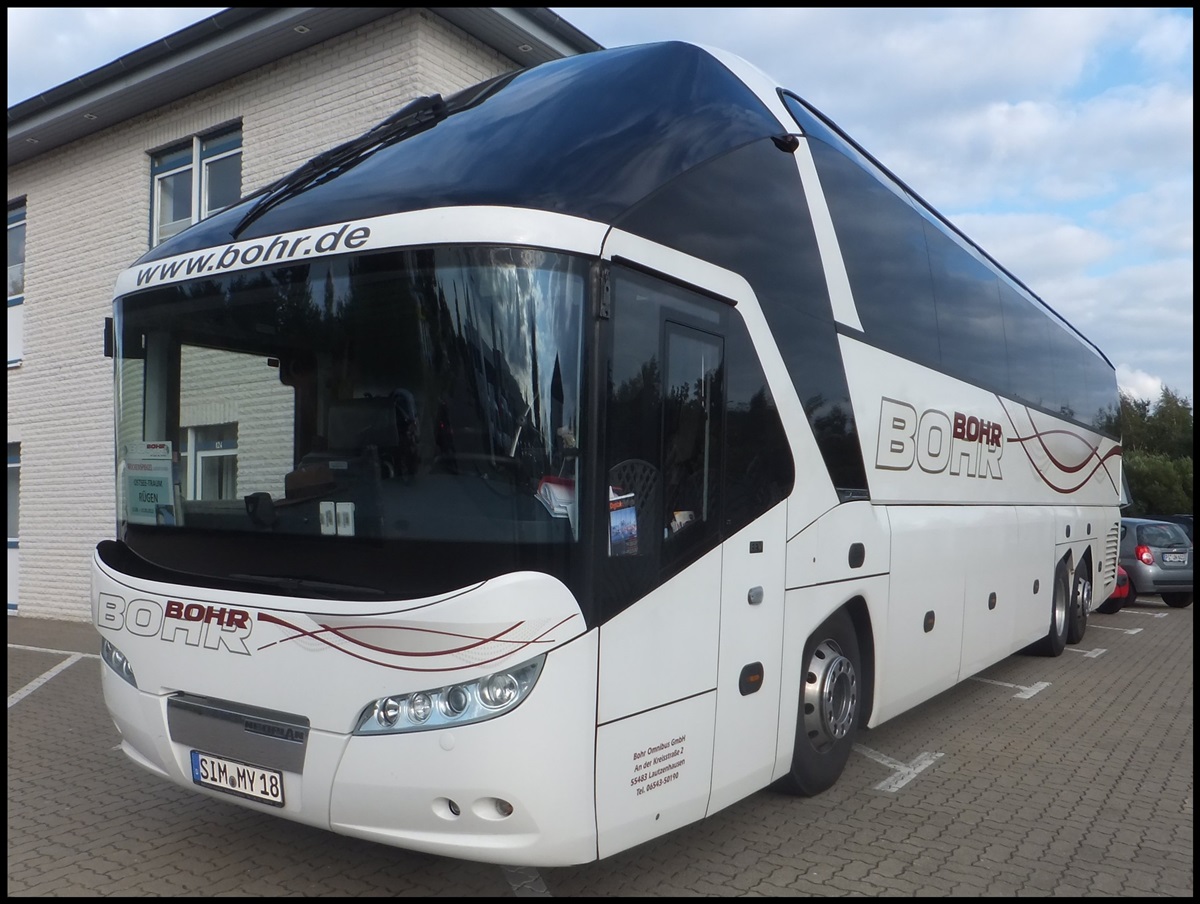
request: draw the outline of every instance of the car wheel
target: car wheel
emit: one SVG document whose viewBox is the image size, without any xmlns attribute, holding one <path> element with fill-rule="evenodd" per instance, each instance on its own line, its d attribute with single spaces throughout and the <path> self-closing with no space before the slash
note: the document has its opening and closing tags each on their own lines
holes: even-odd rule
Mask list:
<svg viewBox="0 0 1200 904">
<path fill-rule="evenodd" d="M 1173 592 L 1159 594 L 1166 605 L 1172 608 L 1185 608 L 1191 604 L 1193 600 L 1193 593 Z"/>
<path fill-rule="evenodd" d="M 1067 643 L 1076 644 L 1082 640 L 1086 631 L 1088 616 L 1092 606 L 1092 585 L 1089 567 L 1086 562 L 1081 564 L 1075 573 L 1071 597 L 1070 614 L 1068 621 Z"/>
<path fill-rule="evenodd" d="M 1037 655 L 1055 657 L 1061 655 L 1066 646 L 1070 616 L 1070 586 L 1065 562 L 1061 562 L 1056 570 L 1054 578 L 1050 614 L 1050 622 L 1046 636 L 1026 649 Z"/>
<path fill-rule="evenodd" d="M 1105 601 L 1096 607 L 1096 611 L 1103 614 L 1115 614 L 1122 610 L 1126 598 L 1110 598 Z"/>
<path fill-rule="evenodd" d="M 805 672 L 800 690 L 799 710 L 791 771 L 779 782 L 784 789 L 796 795 L 813 796 L 831 787 L 842 773 L 853 745 L 860 715 L 861 691 L 859 684 L 862 673 L 859 646 L 853 624 L 847 613 L 842 609 L 824 622 L 806 641 L 804 653 Z"/>
</svg>

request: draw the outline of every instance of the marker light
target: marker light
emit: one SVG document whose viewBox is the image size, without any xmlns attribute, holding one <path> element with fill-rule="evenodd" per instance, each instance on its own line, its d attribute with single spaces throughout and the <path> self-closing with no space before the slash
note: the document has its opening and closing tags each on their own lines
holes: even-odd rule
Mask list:
<svg viewBox="0 0 1200 904">
<path fill-rule="evenodd" d="M 138 685 L 132 668 L 124 655 L 106 639 L 102 640 L 101 655 L 103 661 L 120 677 L 136 689 Z"/>
<path fill-rule="evenodd" d="M 373 701 L 363 709 L 358 719 L 355 734 L 364 735 L 426 730 L 473 723 L 494 718 L 515 708 L 530 692 L 538 679 L 545 660 L 544 655 L 518 666 L 488 675 L 476 680 L 413 693 L 391 695 Z"/>
</svg>

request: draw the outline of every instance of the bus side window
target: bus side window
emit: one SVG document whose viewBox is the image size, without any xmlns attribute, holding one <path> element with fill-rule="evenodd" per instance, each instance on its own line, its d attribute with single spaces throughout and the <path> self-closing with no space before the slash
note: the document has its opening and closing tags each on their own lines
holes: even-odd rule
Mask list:
<svg viewBox="0 0 1200 904">
<path fill-rule="evenodd" d="M 698 541 L 701 534 L 710 534 L 716 523 L 720 467 L 722 414 L 724 410 L 722 344 L 720 337 L 668 321 L 665 333 L 665 378 L 663 416 L 664 553 L 668 558 Z"/>
<path fill-rule="evenodd" d="M 720 541 L 721 469 L 725 412 L 724 335 L 728 309 L 719 302 L 637 272 L 614 267 L 610 342 L 608 348 L 608 386 L 604 409 L 604 465 L 608 477 L 606 518 L 607 550 L 598 593 L 603 617 L 611 617 Z"/>
</svg>

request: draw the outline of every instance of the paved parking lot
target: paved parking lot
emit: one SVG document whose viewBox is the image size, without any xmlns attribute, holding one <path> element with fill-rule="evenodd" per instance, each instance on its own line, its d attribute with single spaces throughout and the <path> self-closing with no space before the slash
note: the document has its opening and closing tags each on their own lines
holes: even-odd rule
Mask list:
<svg viewBox="0 0 1200 904">
<path fill-rule="evenodd" d="M 89 624 L 8 618 L 8 896 L 126 895 L 489 896 L 981 896 L 986 895 L 1193 896 L 1193 609 L 1168 609 L 1151 596 L 1113 616 L 1094 615 L 1085 640 L 1056 659 L 1014 656 L 875 730 L 864 732 L 839 784 L 816 799 L 799 799 L 764 790 L 708 819 L 593 865 L 523 871 L 416 854 L 323 832 L 185 792 L 154 778 L 124 758 L 100 697 L 98 637 Z"/>
</svg>

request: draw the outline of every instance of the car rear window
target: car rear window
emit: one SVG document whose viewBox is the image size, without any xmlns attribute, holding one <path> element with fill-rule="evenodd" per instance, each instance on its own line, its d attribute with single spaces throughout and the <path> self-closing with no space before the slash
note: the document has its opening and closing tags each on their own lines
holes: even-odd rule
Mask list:
<svg viewBox="0 0 1200 904">
<path fill-rule="evenodd" d="M 1189 541 L 1183 529 L 1177 525 L 1168 523 L 1140 525 L 1138 531 L 1139 544 L 1154 547 L 1161 547 L 1187 545 Z"/>
</svg>

